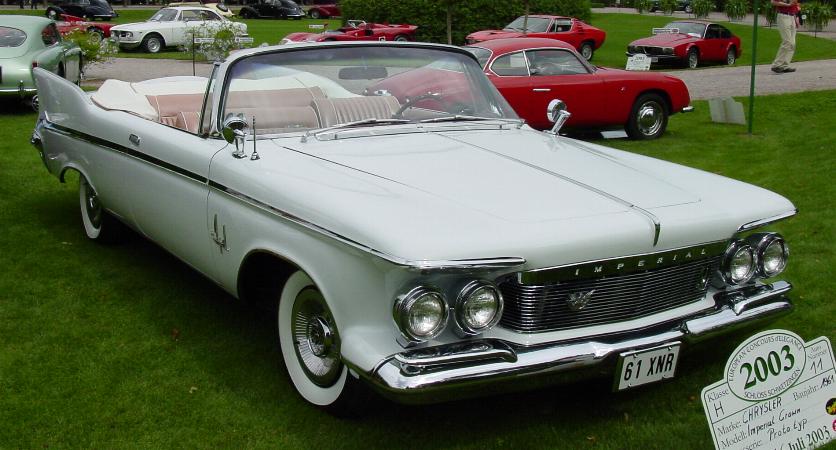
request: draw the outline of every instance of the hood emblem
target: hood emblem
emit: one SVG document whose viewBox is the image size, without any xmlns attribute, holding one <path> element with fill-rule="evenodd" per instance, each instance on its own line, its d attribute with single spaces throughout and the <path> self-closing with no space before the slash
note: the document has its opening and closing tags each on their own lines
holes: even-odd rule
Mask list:
<svg viewBox="0 0 836 450">
<path fill-rule="evenodd" d="M 567 304 L 572 311 L 579 311 L 583 309 L 588 303 L 591 297 L 595 291 L 594 289 L 589 291 L 583 292 L 578 292 L 570 293 L 567 300 Z"/>
</svg>

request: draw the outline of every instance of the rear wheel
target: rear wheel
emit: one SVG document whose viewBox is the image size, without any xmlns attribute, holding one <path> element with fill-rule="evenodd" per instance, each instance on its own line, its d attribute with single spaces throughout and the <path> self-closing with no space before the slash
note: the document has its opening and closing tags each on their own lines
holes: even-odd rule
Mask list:
<svg viewBox="0 0 836 450">
<path fill-rule="evenodd" d="M 686 62 L 688 68 L 693 69 L 697 68 L 699 64 L 699 51 L 695 48 L 691 48 L 688 52 Z"/>
<path fill-rule="evenodd" d="M 309 14 L 310 18 L 315 19 L 319 19 L 321 18 L 321 14 L 319 10 L 317 9 L 313 9 L 309 11 Z"/>
<path fill-rule="evenodd" d="M 159 53 L 162 49 L 164 47 L 164 43 L 161 37 L 157 35 L 147 35 L 143 40 L 141 45 L 146 52 L 151 53 Z"/>
<path fill-rule="evenodd" d="M 88 30 L 88 36 L 91 42 L 95 44 L 100 44 L 104 39 L 104 32 L 100 28 L 94 27 L 90 27 Z"/>
<path fill-rule="evenodd" d="M 729 65 L 734 65 L 736 61 L 736 49 L 732 46 L 727 52 L 726 60 L 726 64 Z"/>
<path fill-rule="evenodd" d="M 278 327 L 280 344 L 284 362 L 290 377 L 298 393 L 307 401 L 323 408 L 336 415 L 347 415 L 356 414 L 362 405 L 366 392 L 356 379 L 348 374 L 348 369 L 341 360 L 340 345 L 340 336 L 337 326 L 323 295 L 306 273 L 299 271 L 289 277 L 282 291 L 278 311 Z"/>
<path fill-rule="evenodd" d="M 589 42 L 584 42 L 581 46 L 579 51 L 580 53 L 587 61 L 591 60 L 594 54 L 594 47 L 593 43 Z"/>
<path fill-rule="evenodd" d="M 659 95 L 652 93 L 647 93 L 638 97 L 633 106 L 626 130 L 629 136 L 634 139 L 643 140 L 656 139 L 664 133 L 668 122 L 668 113 L 665 100 Z"/>
<path fill-rule="evenodd" d="M 252 18 L 252 14 L 247 10 L 245 9 L 240 12 L 240 17 L 243 19 L 248 19 Z"/>
<path fill-rule="evenodd" d="M 111 243 L 120 241 L 124 236 L 124 226 L 104 209 L 96 192 L 83 175 L 79 175 L 79 197 L 82 220 L 86 236 L 91 240 L 102 243 Z"/>
<path fill-rule="evenodd" d="M 408 38 L 404 35 L 396 35 L 393 40 L 399 42 L 407 42 L 408 40 Z"/>
</svg>

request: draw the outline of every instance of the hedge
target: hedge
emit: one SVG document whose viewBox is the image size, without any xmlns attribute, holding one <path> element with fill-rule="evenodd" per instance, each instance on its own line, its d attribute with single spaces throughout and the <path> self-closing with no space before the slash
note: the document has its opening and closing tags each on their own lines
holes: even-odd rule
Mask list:
<svg viewBox="0 0 836 450">
<path fill-rule="evenodd" d="M 369 22 L 410 24 L 418 25 L 417 39 L 422 41 L 446 43 L 446 23 L 448 2 L 452 7 L 452 35 L 454 44 L 462 44 L 465 40 L 465 36 L 475 31 L 486 29 L 500 29 L 525 12 L 523 0 L 340 0 L 343 19 L 360 19 Z M 590 0 L 530 0 L 530 14 L 548 14 L 569 16 L 587 20 L 591 17 Z"/>
</svg>

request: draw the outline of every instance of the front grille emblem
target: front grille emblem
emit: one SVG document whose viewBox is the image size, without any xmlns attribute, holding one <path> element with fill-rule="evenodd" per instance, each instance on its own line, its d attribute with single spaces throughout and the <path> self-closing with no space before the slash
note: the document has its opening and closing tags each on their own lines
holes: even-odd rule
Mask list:
<svg viewBox="0 0 836 450">
<path fill-rule="evenodd" d="M 578 292 L 570 293 L 567 300 L 567 304 L 572 311 L 579 311 L 583 309 L 588 303 L 591 297 L 595 291 L 594 289 L 589 291 L 583 292 Z"/>
</svg>

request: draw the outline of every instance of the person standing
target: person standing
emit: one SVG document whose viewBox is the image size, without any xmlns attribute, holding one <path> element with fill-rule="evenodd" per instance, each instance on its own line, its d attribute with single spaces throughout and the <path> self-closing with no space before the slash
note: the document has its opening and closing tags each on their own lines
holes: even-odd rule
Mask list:
<svg viewBox="0 0 836 450">
<path fill-rule="evenodd" d="M 797 15 L 800 10 L 798 0 L 771 0 L 771 4 L 776 7 L 777 15 L 777 23 L 780 36 L 782 41 L 772 65 L 771 70 L 776 73 L 783 73 L 794 72 L 797 70 L 789 66 L 795 51 L 797 23 Z"/>
</svg>

